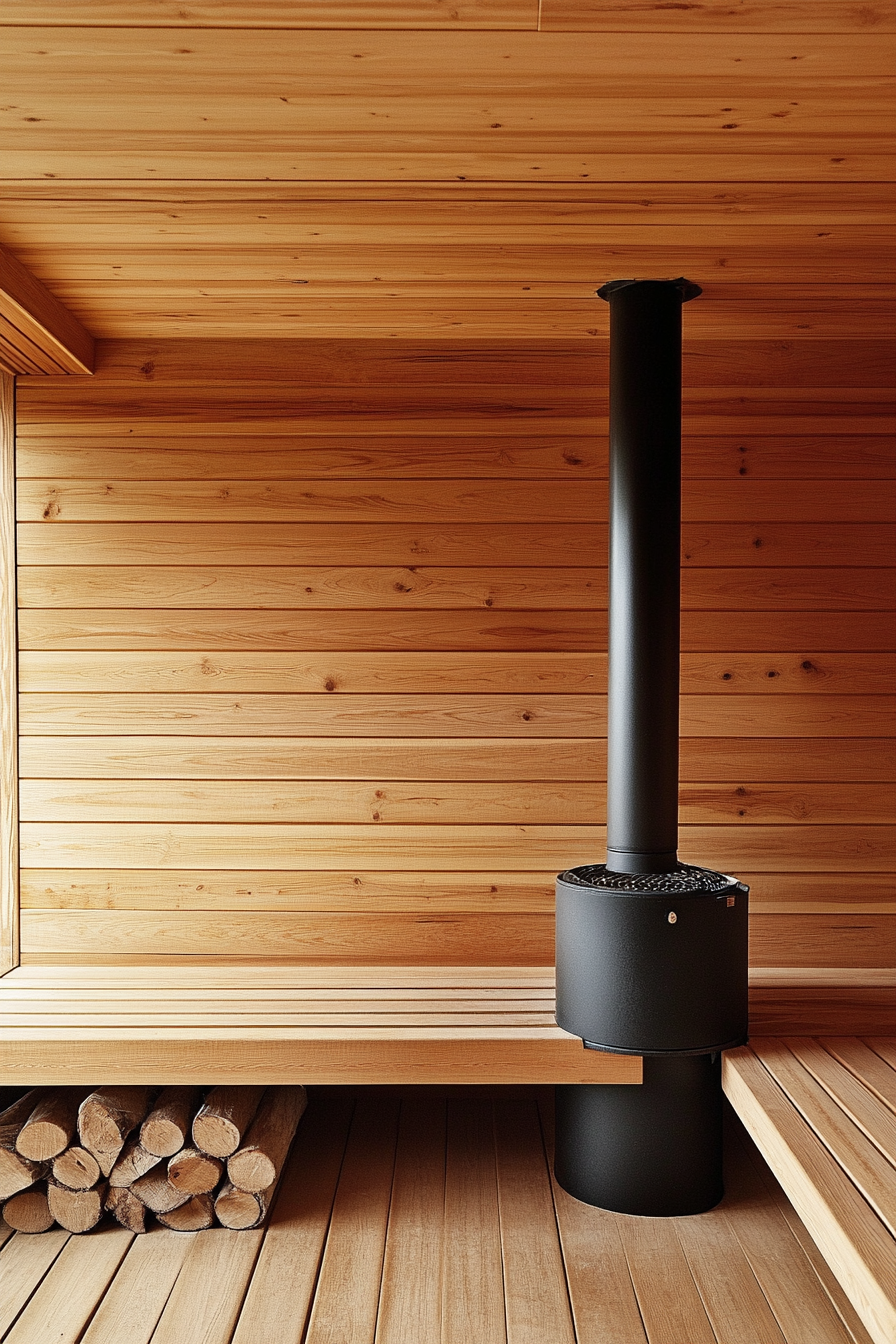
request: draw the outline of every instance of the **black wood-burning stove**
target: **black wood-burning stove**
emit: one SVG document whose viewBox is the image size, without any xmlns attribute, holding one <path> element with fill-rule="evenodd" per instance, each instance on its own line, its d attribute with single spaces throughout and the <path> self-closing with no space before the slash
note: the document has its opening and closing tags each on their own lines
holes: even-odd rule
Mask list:
<svg viewBox="0 0 896 1344">
<path fill-rule="evenodd" d="M 597 292 L 610 303 L 610 547 L 607 862 L 569 869 L 557 879 L 556 916 L 557 1022 L 589 1048 L 644 1056 L 644 1084 L 558 1086 L 555 1165 L 558 1182 L 586 1203 L 630 1214 L 669 1216 L 703 1212 L 722 1198 L 721 1131 L 722 1107 L 720 1051 L 747 1040 L 747 887 L 730 876 L 678 862 L 681 461 L 681 305 L 702 292 L 696 284 L 680 280 L 612 281 Z"/>
</svg>

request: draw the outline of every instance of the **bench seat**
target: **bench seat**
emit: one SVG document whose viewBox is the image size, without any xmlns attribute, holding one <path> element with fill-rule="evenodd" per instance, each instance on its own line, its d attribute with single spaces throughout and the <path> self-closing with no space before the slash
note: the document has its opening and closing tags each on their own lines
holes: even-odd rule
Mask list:
<svg viewBox="0 0 896 1344">
<path fill-rule="evenodd" d="M 876 1344 L 892 1344 L 896 1337 L 896 1038 L 754 1038 L 751 1045 L 725 1053 L 723 1064 L 723 1086 L 732 1105 L 775 1174 Z"/>
<path fill-rule="evenodd" d="M 20 966 L 0 979 L 0 1080 L 7 1083 L 52 1084 L 223 1082 L 308 1083 L 640 1083 L 641 1059 L 587 1050 L 554 1022 L 554 968 L 321 966 L 193 966 Z"/>
</svg>

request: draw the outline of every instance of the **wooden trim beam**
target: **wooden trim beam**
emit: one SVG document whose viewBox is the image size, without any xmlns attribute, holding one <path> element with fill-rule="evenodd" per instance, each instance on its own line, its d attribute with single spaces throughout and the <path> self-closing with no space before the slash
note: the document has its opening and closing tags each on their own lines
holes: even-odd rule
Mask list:
<svg viewBox="0 0 896 1344">
<path fill-rule="evenodd" d="M 95 364 L 95 341 L 75 316 L 10 252 L 0 247 L 0 367 L 13 374 L 48 375 L 93 373 Z"/>
<path fill-rule="evenodd" d="M 17 965 L 19 957 L 18 840 L 18 768 L 16 572 L 15 531 L 15 483 L 14 460 L 15 432 L 14 403 L 15 379 L 7 373 L 0 373 L 0 974 Z"/>
</svg>

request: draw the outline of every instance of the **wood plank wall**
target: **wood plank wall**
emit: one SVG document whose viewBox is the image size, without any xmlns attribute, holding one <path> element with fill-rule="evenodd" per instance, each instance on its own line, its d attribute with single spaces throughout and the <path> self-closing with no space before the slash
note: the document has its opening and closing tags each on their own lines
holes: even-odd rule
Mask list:
<svg viewBox="0 0 896 1344">
<path fill-rule="evenodd" d="M 605 777 L 606 338 L 561 341 L 100 341 L 94 380 L 21 379 L 18 456 L 23 961 L 204 957 L 364 962 L 547 963 L 552 959 L 552 877 L 559 867 L 602 857 Z M 682 857 L 737 873 L 753 886 L 752 961 L 759 966 L 876 967 L 892 963 L 893 650 L 893 462 L 884 437 L 893 427 L 881 372 L 887 342 L 854 336 L 805 341 L 792 358 L 772 340 L 686 340 Z"/>
</svg>

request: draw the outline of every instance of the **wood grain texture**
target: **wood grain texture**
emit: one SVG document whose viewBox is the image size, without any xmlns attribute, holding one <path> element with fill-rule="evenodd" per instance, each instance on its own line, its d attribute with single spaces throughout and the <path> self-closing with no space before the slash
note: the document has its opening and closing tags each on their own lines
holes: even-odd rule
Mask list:
<svg viewBox="0 0 896 1344">
<path fill-rule="evenodd" d="M 63 14 L 53 0 L 13 0 L 4 11 L 4 24 L 55 27 L 62 18 L 72 26 L 267 29 L 442 29 L 451 30 L 484 29 L 534 30 L 538 22 L 537 0 L 462 0 L 448 8 L 439 0 L 347 0 L 264 0 L 261 4 L 244 0 L 200 0 L 188 10 L 170 0 L 155 1 L 151 9 L 122 0 L 101 0 L 100 4 L 67 4 Z"/>
<path fill-rule="evenodd" d="M 105 694 L 73 695 L 36 693 L 21 697 L 19 714 L 22 736 L 82 736 L 103 729 L 111 735 L 133 734 L 199 736 L 345 736 L 461 737 L 560 738 L 603 737 L 606 733 L 606 697 L 602 695 L 358 695 L 326 696 L 283 693 L 278 695 L 214 696 Z M 730 734 L 751 737 L 891 738 L 896 730 L 896 697 L 887 695 L 813 697 L 744 695 L 734 697 L 707 695 L 681 698 L 681 731 L 691 738 L 716 737 L 721 720 Z"/>
<path fill-rule="evenodd" d="M 540 872 L 424 872 L 394 869 L 384 872 L 350 869 L 342 871 L 294 871 L 118 870 L 72 868 L 24 870 L 21 897 L 25 910 L 288 911 L 326 911 L 377 914 L 473 913 L 552 914 L 555 873 L 550 869 Z M 896 914 L 896 902 L 890 874 L 864 874 L 860 888 L 845 873 L 756 873 L 739 868 L 739 876 L 750 888 L 753 914 Z"/>
<path fill-rule="evenodd" d="M 109 1282 L 124 1259 L 133 1240 L 133 1234 L 120 1227 L 112 1226 L 99 1229 L 91 1237 L 67 1236 L 60 1251 L 58 1241 L 47 1246 L 48 1253 L 55 1244 L 56 1253 L 35 1291 L 28 1294 L 27 1303 L 4 1339 L 16 1344 L 30 1344 L 31 1340 L 55 1336 L 62 1344 L 76 1344 L 103 1296 Z M 55 1238 L 63 1234 L 52 1231 L 40 1239 Z"/>
<path fill-rule="evenodd" d="M 193 654 L 99 651 L 89 658 L 82 652 L 23 650 L 19 659 L 19 688 L 24 693 L 123 691 L 127 692 L 267 692 L 370 693 L 378 691 L 433 692 L 568 692 L 601 691 L 606 683 L 607 666 L 605 653 L 534 654 L 530 653 L 374 653 L 313 654 L 303 657 L 280 652 L 229 654 L 209 652 Z M 850 694 L 891 692 L 896 683 L 891 658 L 879 653 L 832 653 L 728 654 L 721 652 L 681 655 L 682 693 L 722 692 Z"/>
<path fill-rule="evenodd" d="M 606 521 L 606 494 L 593 482 L 543 481 L 536 497 L 529 482 L 506 481 L 499 484 L 442 482 L 437 487 L 425 482 L 395 480 L 374 485 L 360 481 L 182 481 L 172 485 L 138 481 L 59 480 L 55 483 L 25 479 L 19 483 L 17 510 L 21 522 L 232 522 L 369 523 L 488 523 L 498 511 L 506 522 L 533 524 Z M 892 522 L 893 483 L 850 481 L 833 490 L 826 481 L 803 482 L 798 503 L 775 483 L 744 477 L 732 488 L 728 482 L 694 481 L 682 504 L 686 522 L 751 522 L 757 515 L 769 522 Z M 450 409 L 433 405 L 431 415 Z M 247 405 L 244 416 L 251 419 L 254 407 Z M 825 414 L 822 398 L 818 416 Z"/>
<path fill-rule="evenodd" d="M 23 913 L 23 954 L 35 959 L 82 952 L 85 957 L 116 956 L 152 958 L 157 955 L 286 958 L 298 962 L 387 963 L 398 945 L 409 965 L 475 964 L 485 946 L 497 966 L 538 965 L 554 958 L 553 914 L 485 914 L 478 912 L 373 913 L 348 910 L 297 914 L 250 911 L 229 914 L 226 925 L 214 914 L 186 911 L 96 911 L 70 912 L 30 911 Z M 751 923 L 752 965 L 822 967 L 838 966 L 883 967 L 893 965 L 892 940 L 896 927 L 894 915 L 876 913 L 754 914 Z"/>
<path fill-rule="evenodd" d="M 210 449 L 198 441 L 182 447 L 173 436 L 147 434 L 130 436 L 118 446 L 75 434 L 23 439 L 17 453 L 17 473 L 21 479 L 101 477 L 155 479 L 225 479 L 356 478 L 363 474 L 381 478 L 602 479 L 606 473 L 605 445 L 589 436 L 544 434 L 520 441 L 508 435 L 420 435 L 408 443 L 405 436 L 343 435 L 334 442 L 329 436 L 261 436 L 219 435 Z M 711 438 L 688 438 L 683 441 L 683 475 L 686 480 L 751 476 L 776 479 L 817 478 L 823 479 L 890 478 L 896 473 L 888 438 L 874 435 L 789 435 L 770 442 L 762 436 L 722 434 Z M 753 364 L 752 351 L 743 351 L 745 366 Z M 875 372 L 862 365 L 869 379 Z M 559 380 L 564 374 L 550 366 Z"/>
<path fill-rule="evenodd" d="M 9 373 L 42 374 L 90 374 L 94 365 L 94 339 L 74 315 L 6 248 L 0 247 L 0 337 L 2 344 L 0 363 Z"/>
<path fill-rule="evenodd" d="M 593 567 L 541 570 L 526 567 L 481 569 L 467 568 L 301 568 L 247 567 L 183 568 L 172 566 L 158 569 L 63 567 L 20 568 L 18 601 L 23 608 L 240 609 L 393 609 L 412 606 L 426 609 L 565 610 L 596 610 L 607 606 L 606 571 Z M 682 605 L 684 610 L 716 610 L 737 607 L 741 610 L 881 610 L 896 605 L 892 570 L 852 566 L 844 569 L 828 568 L 822 573 L 816 568 L 757 569 L 689 568 L 682 575 Z"/>
<path fill-rule="evenodd" d="M 16 560 L 14 515 L 15 485 L 14 463 L 15 445 L 15 379 L 8 373 L 0 372 L 0 974 L 16 965 L 18 960 L 18 879 L 19 863 L 18 846 L 17 673 L 15 651 L 18 644 L 16 618 Z"/>
<path fill-rule="evenodd" d="M 755 0 L 752 4 L 734 9 L 723 4 L 704 4 L 696 12 L 646 8 L 627 0 L 542 0 L 539 15 L 539 30 L 545 32 L 565 31 L 578 32 L 615 31 L 622 27 L 628 30 L 678 32 L 804 32 L 815 31 L 850 32 L 874 30 L 886 31 L 893 17 L 884 6 L 874 6 L 861 16 L 846 4 L 828 6 L 823 11 L 797 0 Z"/>
<path fill-rule="evenodd" d="M 440 613 L 420 611 L 391 611 L 386 620 L 381 613 L 339 611 L 319 612 L 197 611 L 114 611 L 95 609 L 62 612 L 30 609 L 19 612 L 20 644 L 26 650 L 176 650 L 317 651 L 323 648 L 339 651 L 542 651 L 571 652 L 604 649 L 607 637 L 605 612 L 512 613 L 487 611 Z M 892 612 L 751 612 L 740 615 L 735 611 L 683 612 L 682 643 L 685 652 L 707 651 L 757 652 L 802 645 L 832 651 L 890 651 L 896 644 Z"/>
<path fill-rule="evenodd" d="M 316 1286 L 317 1275 L 326 1238 L 355 1100 L 354 1090 L 346 1086 L 326 1094 L 319 1092 L 303 1127 L 303 1143 L 295 1145 L 287 1161 L 284 1178 L 271 1214 L 233 1339 L 239 1344 L 275 1336 L 286 1344 L 301 1344 Z M 283 1300 L 285 1284 L 288 1284 L 288 1308 Z"/>
<path fill-rule="evenodd" d="M 41 523 L 20 523 L 16 531 L 21 565 L 163 565 L 174 564 L 231 565 L 237 560 L 248 565 L 371 563 L 393 565 L 516 565 L 524 555 L 527 564 L 555 564 L 606 563 L 606 525 L 586 523 L 514 525 L 499 519 L 488 525 L 320 524 L 259 523 L 202 525 L 145 523 L 138 529 L 128 524 L 55 523 L 51 529 Z M 748 523 L 685 523 L 682 532 L 682 565 L 754 567 L 805 565 L 809 560 L 820 566 L 886 566 L 892 564 L 896 533 L 892 523 L 776 523 L 765 519 Z"/>
<path fill-rule="evenodd" d="M 402 1097 L 376 1329 L 376 1344 L 399 1344 L 417 1331 L 424 1338 L 441 1337 L 443 1264 L 445 1259 L 444 1214 L 446 1195 L 446 1090 L 439 1087 L 423 1094 L 408 1092 Z"/>
<path fill-rule="evenodd" d="M 71 779 L 436 780 L 527 780 L 602 781 L 606 775 L 606 741 L 601 738 L 425 738 L 308 738 L 181 737 L 163 736 L 21 738 L 22 778 Z M 788 738 L 708 737 L 681 739 L 682 779 L 688 782 L 746 778 L 776 782 L 893 782 L 896 771 L 884 738 Z"/>
<path fill-rule="evenodd" d="M 858 1176 L 852 1165 L 847 1132 L 823 1119 L 804 1098 L 806 1086 L 788 1061 L 794 1058 L 777 1042 L 762 1044 L 758 1055 L 747 1047 L 726 1055 L 722 1076 L 727 1095 L 769 1162 L 874 1339 L 883 1344 L 893 1332 L 894 1308 L 888 1264 L 892 1261 L 892 1237 L 852 1183 Z M 788 1096 L 791 1085 L 795 1086 L 794 1105 Z"/>
<path fill-rule="evenodd" d="M 176 786 L 170 781 L 115 781 L 113 792 L 105 782 L 22 780 L 20 812 L 23 821 L 156 821 L 328 823 L 407 822 L 463 824 L 474 809 L 478 822 L 581 824 L 605 822 L 605 789 L 593 784 L 533 784 L 516 780 L 509 791 L 504 785 L 467 781 L 404 787 L 381 780 L 368 785 L 341 780 L 283 786 L 254 781 L 249 791 L 244 783 L 216 782 Z M 896 787 L 877 784 L 827 785 L 773 785 L 745 783 L 680 787 L 680 820 L 685 824 L 741 821 L 784 824 L 889 823 L 896 808 Z"/>
</svg>

